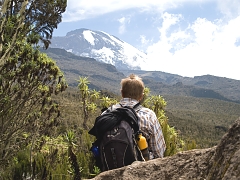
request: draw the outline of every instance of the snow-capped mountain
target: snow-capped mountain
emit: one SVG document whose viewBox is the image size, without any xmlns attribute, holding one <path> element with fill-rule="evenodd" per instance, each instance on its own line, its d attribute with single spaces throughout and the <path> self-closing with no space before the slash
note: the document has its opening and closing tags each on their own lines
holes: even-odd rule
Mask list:
<svg viewBox="0 0 240 180">
<path fill-rule="evenodd" d="M 87 29 L 78 29 L 67 33 L 67 36 L 59 37 L 54 37 L 52 38 L 50 47 L 55 48 L 61 48 L 80 56 L 90 57 L 102 62 L 114 65 L 117 69 L 128 70 L 140 70 L 143 65 L 145 64 L 147 55 L 134 47 L 127 43 L 113 36 L 101 31 L 95 31 Z"/>
</svg>

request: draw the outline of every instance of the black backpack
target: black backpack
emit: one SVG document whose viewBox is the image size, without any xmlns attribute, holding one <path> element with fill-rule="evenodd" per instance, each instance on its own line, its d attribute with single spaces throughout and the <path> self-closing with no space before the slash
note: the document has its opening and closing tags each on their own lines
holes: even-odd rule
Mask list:
<svg viewBox="0 0 240 180">
<path fill-rule="evenodd" d="M 139 132 L 139 128 L 138 124 L 139 118 L 136 112 L 142 107 L 138 103 L 132 108 L 126 106 L 112 110 L 108 109 L 105 113 L 101 115 L 96 118 L 95 123 L 93 127 L 89 132 L 89 134 L 96 136 L 97 140 L 93 144 L 91 150 L 98 150 L 98 152 L 95 152 L 96 163 L 99 168 L 103 171 L 119 168 L 128 165 L 137 160 L 142 161 L 144 160 L 135 140 Z"/>
</svg>

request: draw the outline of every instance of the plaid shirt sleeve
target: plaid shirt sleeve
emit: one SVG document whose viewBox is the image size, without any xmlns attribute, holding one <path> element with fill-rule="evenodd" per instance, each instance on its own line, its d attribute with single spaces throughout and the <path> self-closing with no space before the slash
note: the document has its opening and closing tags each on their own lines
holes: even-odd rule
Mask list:
<svg viewBox="0 0 240 180">
<path fill-rule="evenodd" d="M 151 110 L 147 108 L 142 108 L 138 113 L 138 114 L 140 118 L 140 123 L 139 123 L 141 131 L 143 132 L 148 141 L 149 149 L 152 153 L 155 159 L 156 158 L 163 157 L 166 147 L 164 137 L 162 131 L 161 126 L 154 112 Z"/>
</svg>

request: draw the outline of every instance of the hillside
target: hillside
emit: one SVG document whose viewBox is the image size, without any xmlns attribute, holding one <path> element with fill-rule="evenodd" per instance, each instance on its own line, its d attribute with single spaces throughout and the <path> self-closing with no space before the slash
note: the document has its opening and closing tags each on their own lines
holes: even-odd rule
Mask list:
<svg viewBox="0 0 240 180">
<path fill-rule="evenodd" d="M 42 52 L 47 53 L 49 57 L 53 58 L 55 60 L 57 64 L 64 73 L 66 79 L 69 85 L 73 87 L 77 87 L 79 78 L 80 76 L 84 77 L 88 77 L 88 80 L 91 82 L 89 86 L 92 89 L 100 90 L 104 90 L 116 93 L 119 93 L 120 85 L 120 80 L 125 77 L 123 73 L 120 72 L 112 65 L 99 62 L 94 59 L 85 57 L 78 56 L 68 52 L 62 49 L 56 48 L 50 48 L 46 50 L 42 50 Z"/>
<path fill-rule="evenodd" d="M 156 94 L 198 97 L 203 98 L 212 98 L 227 101 L 240 103 L 240 81 L 225 78 L 210 76 L 211 75 L 191 78 L 181 76 L 157 71 L 156 72 L 152 72 L 137 70 L 136 71 L 132 70 L 131 71 L 125 70 L 118 70 L 112 65 L 99 62 L 94 59 L 75 55 L 62 49 L 56 48 L 50 48 L 47 50 L 42 50 L 55 60 L 56 60 L 58 65 L 65 74 L 65 76 L 70 86 L 76 87 L 78 83 L 79 76 L 84 76 L 88 77 L 91 82 L 90 88 L 91 87 L 97 90 L 106 90 L 111 91 L 116 94 L 119 94 L 120 85 L 119 84 L 121 79 L 132 73 L 137 74 L 143 78 L 145 85 L 151 89 L 152 94 Z"/>
<path fill-rule="evenodd" d="M 195 139 L 197 143 L 199 148 L 203 148 L 210 147 L 216 145 L 219 141 L 220 137 L 225 133 L 229 127 L 240 115 L 240 104 L 236 103 L 213 99 L 204 98 L 186 97 L 166 95 L 163 96 L 167 103 L 166 110 L 166 115 L 168 116 L 170 125 L 175 127 L 179 131 L 183 138 L 191 140 L 191 138 Z"/>
<path fill-rule="evenodd" d="M 156 77 L 154 80 L 153 72 L 137 71 L 129 71 L 140 75 L 145 83 L 146 86 L 150 88 L 152 94 L 162 95 L 167 102 L 166 113 L 169 118 L 170 125 L 175 127 L 185 139 L 195 139 L 199 147 L 210 147 L 217 144 L 224 133 L 229 126 L 240 114 L 240 104 L 233 101 L 233 100 L 226 98 L 227 94 L 221 94 L 211 89 L 200 88 L 193 85 L 185 85 L 177 80 L 184 77 L 161 72 L 155 72 L 161 76 L 165 83 L 161 82 Z M 90 58 L 77 56 L 64 50 L 55 48 L 49 48 L 46 52 L 49 56 L 53 58 L 64 73 L 68 83 L 73 90 L 71 93 L 77 93 L 77 87 L 79 76 L 88 77 L 90 82 L 89 88 L 93 89 L 107 91 L 119 96 L 120 89 L 120 80 L 128 74 L 119 72 L 114 66 L 102 63 Z M 68 110 L 65 115 L 63 112 L 64 117 L 70 120 L 79 118 L 76 112 L 79 106 L 79 98 L 78 100 L 74 94 L 75 99 L 70 101 L 67 109 L 72 109 L 72 111 Z M 223 87 L 228 85 L 225 84 L 221 84 L 221 78 L 216 78 L 217 84 Z M 236 88 L 239 82 L 239 81 L 233 81 Z M 63 104 L 68 102 L 66 98 Z M 71 114 L 71 118 L 68 118 L 69 114 Z M 149 77 L 145 77 L 147 73 Z M 237 100 L 236 96 L 233 97 Z"/>
<path fill-rule="evenodd" d="M 215 99 L 201 98 L 189 97 L 185 97 L 170 95 L 164 95 L 163 97 L 167 103 L 165 110 L 167 116 L 169 121 L 170 126 L 175 128 L 179 133 L 182 138 L 187 141 L 195 140 L 198 148 L 207 148 L 216 145 L 232 123 L 240 116 L 240 104 L 236 103 L 219 100 Z M 77 88 L 69 87 L 66 92 L 63 93 L 63 98 L 57 100 L 61 105 L 62 113 L 62 117 L 69 124 L 82 124 L 83 121 L 79 113 L 79 109 L 81 109 L 79 94 Z M 92 127 L 95 119 L 100 112 L 100 109 L 95 112 L 91 113 L 90 120 L 87 126 Z"/>
</svg>

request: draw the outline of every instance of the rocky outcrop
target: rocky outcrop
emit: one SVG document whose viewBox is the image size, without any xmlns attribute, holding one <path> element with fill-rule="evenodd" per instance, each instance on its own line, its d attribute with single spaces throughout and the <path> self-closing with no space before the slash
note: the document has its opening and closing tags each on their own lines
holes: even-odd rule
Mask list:
<svg viewBox="0 0 240 180">
<path fill-rule="evenodd" d="M 209 166 L 209 170 L 208 174 L 207 179 L 213 180 L 218 179 L 225 179 L 227 180 L 232 179 L 230 180 L 236 179 L 240 180 L 240 117 L 233 126 L 229 129 L 228 133 L 224 135 L 220 143 L 217 147 L 215 151 L 214 155 L 210 162 L 211 162 Z"/>
<path fill-rule="evenodd" d="M 155 179 L 168 180 L 174 179 L 183 180 L 193 179 L 198 180 L 219 180 L 217 179 L 230 180 L 228 179 L 235 180 L 240 179 L 240 117 L 238 119 L 223 137 L 221 141 L 218 146 L 206 149 L 200 149 L 182 152 L 170 157 L 161 158 L 152 160 L 145 162 L 140 162 L 136 161 L 131 165 L 117 169 L 104 172 L 92 179 L 94 180 L 135 180 L 139 179 L 150 180 L 157 180 Z"/>
</svg>

